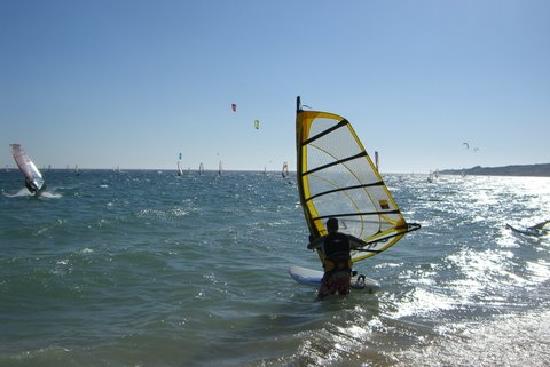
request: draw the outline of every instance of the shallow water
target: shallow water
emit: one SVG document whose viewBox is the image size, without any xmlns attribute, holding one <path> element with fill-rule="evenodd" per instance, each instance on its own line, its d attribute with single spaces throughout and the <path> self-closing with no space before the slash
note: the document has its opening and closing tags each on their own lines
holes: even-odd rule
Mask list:
<svg viewBox="0 0 550 367">
<path fill-rule="evenodd" d="M 39 199 L 26 195 L 20 174 L 14 170 L 0 174 L 0 365 L 11 366 L 341 366 L 550 365 L 550 238 L 536 239 L 510 233 L 503 225 L 527 226 L 550 218 L 550 180 L 546 178 L 463 177 L 443 176 L 430 185 L 425 176 L 391 175 L 384 177 L 408 221 L 422 223 L 422 230 L 411 234 L 384 253 L 361 263 L 357 268 L 381 283 L 382 290 L 373 296 L 357 290 L 346 298 L 315 302 L 315 289 L 296 284 L 287 274 L 290 264 L 319 268 L 317 257 L 305 248 L 308 235 L 298 197 L 295 178 L 282 179 L 279 173 L 225 172 L 220 178 L 213 171 L 199 177 L 194 171 L 178 178 L 173 172 L 141 171 L 82 171 L 78 176 L 70 170 L 45 171 L 49 192 Z"/>
</svg>

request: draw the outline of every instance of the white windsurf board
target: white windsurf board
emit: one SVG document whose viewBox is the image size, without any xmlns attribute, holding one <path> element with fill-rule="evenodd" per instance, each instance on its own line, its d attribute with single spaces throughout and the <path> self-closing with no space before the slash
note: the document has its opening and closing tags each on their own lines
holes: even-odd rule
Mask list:
<svg viewBox="0 0 550 367">
<path fill-rule="evenodd" d="M 316 287 L 320 286 L 323 275 L 323 271 L 308 269 L 300 266 L 292 265 L 289 269 L 290 276 L 299 283 L 305 285 Z M 367 277 L 363 274 L 358 273 L 352 277 L 351 286 L 354 289 L 364 289 L 370 293 L 374 293 L 380 289 L 380 285 L 378 281 Z"/>
</svg>

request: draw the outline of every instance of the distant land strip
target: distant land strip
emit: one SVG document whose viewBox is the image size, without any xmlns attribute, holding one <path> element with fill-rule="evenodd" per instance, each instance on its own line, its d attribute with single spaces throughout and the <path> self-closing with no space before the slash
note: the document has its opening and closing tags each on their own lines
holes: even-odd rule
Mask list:
<svg viewBox="0 0 550 367">
<path fill-rule="evenodd" d="M 499 176 L 527 176 L 546 177 L 550 177 L 550 163 L 539 163 L 541 164 L 527 165 L 515 165 L 499 167 L 484 167 L 478 166 L 466 169 L 448 169 L 438 170 L 439 174 L 458 175 L 476 175 Z"/>
</svg>

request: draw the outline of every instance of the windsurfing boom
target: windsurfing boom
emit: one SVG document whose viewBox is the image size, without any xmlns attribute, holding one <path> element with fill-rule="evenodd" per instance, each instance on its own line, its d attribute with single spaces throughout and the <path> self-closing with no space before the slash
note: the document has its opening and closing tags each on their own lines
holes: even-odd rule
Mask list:
<svg viewBox="0 0 550 367">
<path fill-rule="evenodd" d="M 45 181 L 42 176 L 40 172 L 36 166 L 27 154 L 23 149 L 20 144 L 11 144 L 12 152 L 17 165 L 20 170 L 23 174 L 25 178 L 25 185 L 28 190 L 32 193 L 39 195 L 42 191 L 46 189 Z"/>
<path fill-rule="evenodd" d="M 326 220 L 330 217 L 336 217 L 340 224 L 340 231 L 361 240 L 353 246 L 352 261 L 355 263 L 380 253 L 397 243 L 406 233 L 420 229 L 420 224 L 406 222 L 398 206 L 349 121 L 336 114 L 325 112 L 302 110 L 299 96 L 297 102 L 297 117 L 296 121 L 297 137 L 298 190 L 312 242 L 327 235 Z"/>
</svg>

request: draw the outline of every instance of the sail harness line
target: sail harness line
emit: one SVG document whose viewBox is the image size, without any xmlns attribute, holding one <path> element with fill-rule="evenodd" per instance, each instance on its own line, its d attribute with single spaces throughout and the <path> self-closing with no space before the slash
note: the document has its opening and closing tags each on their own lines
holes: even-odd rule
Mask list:
<svg viewBox="0 0 550 367">
<path fill-rule="evenodd" d="M 349 190 L 358 189 L 374 186 L 384 185 L 384 181 L 380 181 L 373 183 L 356 185 L 352 186 L 349 186 L 337 189 L 330 190 L 318 193 L 308 198 L 306 198 L 306 201 L 308 201 L 327 194 L 332 193 Z"/>
<path fill-rule="evenodd" d="M 404 234 L 418 230 L 422 227 L 416 223 L 408 223 L 408 225 L 407 229 L 401 232 L 398 232 L 388 236 L 383 236 L 383 237 L 366 242 L 365 246 L 369 246 L 375 243 L 396 237 L 404 235 Z M 378 250 L 366 249 L 359 247 L 354 249 L 355 251 L 362 252 L 366 252 L 379 253 L 385 251 L 383 250 Z"/>
<path fill-rule="evenodd" d="M 369 247 L 378 242 L 387 240 L 398 236 L 402 236 L 407 233 L 420 229 L 420 226 L 413 224 L 409 224 L 407 230 L 378 238 L 370 241 L 362 241 L 362 245 L 353 248 L 354 251 L 361 252 L 366 252 L 373 253 L 377 254 L 383 252 L 384 250 L 380 250 L 365 248 L 363 247 Z"/>
<path fill-rule="evenodd" d="M 346 126 L 349 122 L 348 121 L 344 119 L 339 122 L 334 126 L 325 130 L 318 134 L 302 142 L 302 145 L 306 145 L 311 143 L 319 138 L 324 136 L 339 128 Z"/>
<path fill-rule="evenodd" d="M 378 242 L 387 240 L 398 236 L 402 236 L 407 233 L 415 231 L 422 228 L 415 223 L 411 223 L 413 224 L 409 224 L 407 230 L 400 232 L 394 233 L 390 235 L 381 237 L 370 241 L 364 241 L 364 244 L 362 246 L 356 247 L 352 250 L 359 252 L 380 253 L 385 250 L 379 250 L 364 248 L 362 247 L 368 247 Z"/>
<path fill-rule="evenodd" d="M 359 153 L 349 157 L 332 162 L 325 165 L 314 168 L 303 173 L 302 176 L 305 176 L 320 170 L 327 168 L 349 161 L 363 157 L 368 155 L 366 151 L 363 151 Z"/>
</svg>

